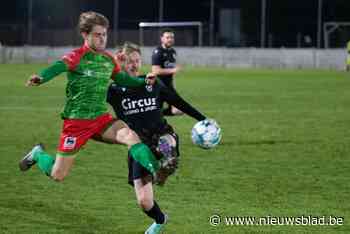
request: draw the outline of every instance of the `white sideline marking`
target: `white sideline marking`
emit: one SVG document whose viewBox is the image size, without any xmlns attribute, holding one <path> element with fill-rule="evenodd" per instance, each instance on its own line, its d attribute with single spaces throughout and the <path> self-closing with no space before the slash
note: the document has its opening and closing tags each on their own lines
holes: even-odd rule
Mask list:
<svg viewBox="0 0 350 234">
<path fill-rule="evenodd" d="M 53 96 L 55 95 L 50 96 L 46 96 L 38 95 L 34 96 L 24 95 L 13 95 L 11 96 L 6 96 L 6 98 L 24 99 L 26 99 L 26 100 L 30 98 L 31 99 L 43 99 L 41 98 L 50 99 L 63 99 L 66 97 L 62 95 L 60 96 Z"/>
<path fill-rule="evenodd" d="M 23 106 L 0 106 L 0 110 L 59 110 L 62 108 L 52 107 L 39 107 Z"/>
</svg>

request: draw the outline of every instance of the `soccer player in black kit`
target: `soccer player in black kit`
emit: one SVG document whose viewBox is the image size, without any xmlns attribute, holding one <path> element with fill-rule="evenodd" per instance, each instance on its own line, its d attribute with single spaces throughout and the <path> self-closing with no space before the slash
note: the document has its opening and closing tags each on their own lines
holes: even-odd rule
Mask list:
<svg viewBox="0 0 350 234">
<path fill-rule="evenodd" d="M 175 90 L 174 78 L 175 74 L 179 71 L 180 67 L 176 65 L 176 57 L 177 55 L 175 50 L 173 47 L 175 41 L 175 37 L 173 29 L 162 29 L 160 37 L 161 44 L 153 50 L 152 57 L 152 72 L 157 75 L 158 78 L 169 88 Z M 168 103 L 169 104 L 167 108 L 163 110 L 163 114 L 168 116 L 175 115 L 181 115 L 183 114 L 180 110 Z"/>
<path fill-rule="evenodd" d="M 144 212 L 155 221 L 144 233 L 151 234 L 159 233 L 166 222 L 167 218 L 154 200 L 153 191 L 153 182 L 163 185 L 166 178 L 176 170 L 179 154 L 178 137 L 172 128 L 163 117 L 162 110 L 162 102 L 165 101 L 175 106 L 198 121 L 206 119 L 206 117 L 181 98 L 174 89 L 168 89 L 159 79 L 153 86 L 147 85 L 143 87 L 129 89 L 131 88 L 119 86 L 114 83 L 111 84 L 108 91 L 107 100 L 112 106 L 117 116 L 128 124 L 130 128 L 136 132 L 144 143 L 148 145 L 155 154 L 161 165 L 159 172 L 155 178 L 138 162 L 128 155 L 128 164 L 129 170 L 128 183 L 134 186 L 137 200 L 139 205 Z M 141 54 L 138 48 L 130 45 L 122 50 L 126 53 L 124 69 L 130 74 L 141 77 L 139 71 L 141 64 Z"/>
</svg>

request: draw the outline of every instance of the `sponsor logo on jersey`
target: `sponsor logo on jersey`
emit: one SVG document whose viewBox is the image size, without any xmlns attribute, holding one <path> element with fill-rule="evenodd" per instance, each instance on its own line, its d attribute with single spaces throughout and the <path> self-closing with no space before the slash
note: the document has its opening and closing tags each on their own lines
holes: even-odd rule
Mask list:
<svg viewBox="0 0 350 234">
<path fill-rule="evenodd" d="M 145 98 L 134 100 L 133 100 L 129 98 L 124 98 L 121 103 L 124 110 L 124 115 L 127 115 L 136 114 L 141 112 L 145 112 L 155 110 L 157 109 L 156 100 L 156 98 Z"/>
<path fill-rule="evenodd" d="M 85 70 L 84 73 L 85 76 L 93 76 L 93 71 L 89 70 Z"/>
<path fill-rule="evenodd" d="M 148 92 L 152 92 L 153 90 L 153 85 L 146 85 L 145 87 Z"/>
<path fill-rule="evenodd" d="M 112 72 L 106 69 L 102 69 L 104 70 L 95 71 L 91 70 L 84 70 L 83 72 L 84 76 L 89 77 L 93 77 L 97 78 L 104 77 L 110 77 L 111 73 Z"/>
<path fill-rule="evenodd" d="M 167 68 L 175 68 L 176 67 L 176 63 L 168 61 L 165 61 L 164 63 L 164 67 Z"/>
<path fill-rule="evenodd" d="M 74 148 L 76 144 L 76 137 L 66 137 L 64 141 L 63 148 L 66 149 L 74 149 Z"/>
</svg>

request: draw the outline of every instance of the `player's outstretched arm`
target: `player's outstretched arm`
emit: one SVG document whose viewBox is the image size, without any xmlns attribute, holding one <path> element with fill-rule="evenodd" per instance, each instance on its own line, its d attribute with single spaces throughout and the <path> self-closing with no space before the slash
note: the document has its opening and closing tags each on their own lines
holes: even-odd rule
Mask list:
<svg viewBox="0 0 350 234">
<path fill-rule="evenodd" d="M 171 105 L 175 106 L 177 108 L 186 114 L 199 121 L 206 119 L 206 117 L 200 112 L 187 102 L 180 96 L 178 94 L 176 91 L 165 86 L 161 81 L 157 80 L 157 82 L 160 82 L 161 90 L 160 94 L 162 99 Z"/>
<path fill-rule="evenodd" d="M 132 87 L 138 87 L 143 86 L 146 84 L 152 85 L 155 81 L 155 75 L 151 73 L 148 73 L 146 77 L 146 78 L 130 76 L 127 72 L 121 71 L 114 76 L 114 82 L 119 85 L 121 86 Z"/>
<path fill-rule="evenodd" d="M 33 75 L 27 80 L 26 85 L 27 86 L 38 86 L 44 83 L 49 81 L 60 74 L 67 71 L 68 69 L 67 65 L 62 61 L 57 61 L 45 69 L 40 72 L 39 74 L 35 74 Z"/>
</svg>

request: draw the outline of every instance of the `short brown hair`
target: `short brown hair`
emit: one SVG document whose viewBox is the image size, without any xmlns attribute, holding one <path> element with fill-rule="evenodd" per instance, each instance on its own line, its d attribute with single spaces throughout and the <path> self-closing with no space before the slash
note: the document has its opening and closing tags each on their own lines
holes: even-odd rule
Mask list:
<svg viewBox="0 0 350 234">
<path fill-rule="evenodd" d="M 108 28 L 109 26 L 109 22 L 107 18 L 103 15 L 96 12 L 90 11 L 86 12 L 84 12 L 80 14 L 78 28 L 79 26 L 79 32 L 82 33 L 82 32 L 89 33 L 92 31 L 93 26 L 98 25 Z"/>
<path fill-rule="evenodd" d="M 160 35 L 161 37 L 166 33 L 173 33 L 174 34 L 175 33 L 173 29 L 169 28 L 165 28 L 160 31 Z"/>
</svg>

